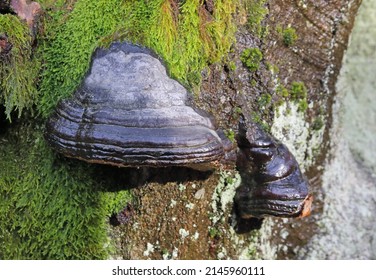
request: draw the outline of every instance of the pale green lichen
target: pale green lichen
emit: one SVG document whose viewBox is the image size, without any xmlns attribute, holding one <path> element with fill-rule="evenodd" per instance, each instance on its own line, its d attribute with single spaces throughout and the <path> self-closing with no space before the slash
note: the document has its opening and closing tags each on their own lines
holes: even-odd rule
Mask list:
<svg viewBox="0 0 376 280">
<path fill-rule="evenodd" d="M 224 219 L 224 214 L 230 212 L 231 208 L 235 194 L 236 188 L 240 185 L 241 179 L 239 173 L 232 174 L 231 172 L 221 171 L 219 181 L 212 196 L 212 203 L 211 203 L 213 211 L 213 215 L 212 220 L 213 224 L 219 221 Z"/>
<path fill-rule="evenodd" d="M 181 191 L 181 192 L 185 190 L 186 190 L 186 186 L 183 184 L 181 182 L 178 186 L 179 191 Z"/>
<path fill-rule="evenodd" d="M 170 253 L 167 249 L 163 249 L 162 254 L 162 258 L 165 260 L 172 260 L 177 259 L 178 255 L 178 248 L 174 247 L 173 251 Z"/>
<path fill-rule="evenodd" d="M 200 235 L 199 232 L 195 231 L 196 232 L 192 235 L 191 239 L 196 241 L 196 239 L 197 241 Z"/>
<path fill-rule="evenodd" d="M 177 201 L 172 199 L 171 198 L 170 207 L 172 208 L 176 206 L 177 205 Z"/>
<path fill-rule="evenodd" d="M 241 185 L 241 178 L 239 174 L 225 171 L 221 171 L 219 181 L 212 197 L 212 213 L 211 220 L 213 225 L 208 230 L 209 237 L 212 239 L 218 239 L 225 238 L 231 240 L 232 250 L 237 251 L 236 255 L 241 259 L 253 259 L 258 258 L 255 242 L 257 241 L 257 232 L 252 232 L 246 235 L 241 235 L 237 234 L 233 227 L 226 228 L 226 231 L 223 227 L 223 224 L 226 224 L 232 214 L 233 201 L 236 190 Z M 217 250 L 216 255 L 217 259 L 229 259 L 228 250 L 224 247 L 220 246 Z"/>
<path fill-rule="evenodd" d="M 148 242 L 147 244 L 147 248 L 146 249 L 143 253 L 143 256 L 149 257 L 148 256 L 155 251 L 155 246 L 152 244 Z"/>
<path fill-rule="evenodd" d="M 179 228 L 179 233 L 181 237 L 182 242 L 186 237 L 188 237 L 190 233 L 188 233 L 190 232 L 182 228 L 180 230 Z"/>
<path fill-rule="evenodd" d="M 191 203 L 187 203 L 185 206 L 186 209 L 191 210 L 194 208 L 195 204 Z"/>
<path fill-rule="evenodd" d="M 324 124 L 321 128 L 317 129 L 314 124 L 310 124 L 305 118 L 305 114 L 300 109 L 298 104 L 292 102 L 288 104 L 284 103 L 275 109 L 276 113 L 271 130 L 271 132 L 276 138 L 284 143 L 294 155 L 303 170 L 306 169 L 314 163 L 315 157 L 320 149 L 323 138 L 325 128 Z"/>
</svg>

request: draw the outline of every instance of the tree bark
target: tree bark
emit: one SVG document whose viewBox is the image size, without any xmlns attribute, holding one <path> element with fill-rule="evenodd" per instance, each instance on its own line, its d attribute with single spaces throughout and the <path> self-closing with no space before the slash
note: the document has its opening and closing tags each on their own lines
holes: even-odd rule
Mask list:
<svg viewBox="0 0 376 280">
<path fill-rule="evenodd" d="M 332 117 L 331 106 L 336 92 L 335 85 L 356 13 L 361 1 L 340 0 L 332 1 L 265 1 L 264 7 L 269 9 L 260 25 L 265 31 L 261 37 L 250 31 L 248 20 L 244 19 L 251 6 L 262 1 L 241 1 L 242 8 L 236 16 L 238 29 L 236 43 L 230 58 L 236 66 L 232 70 L 228 66 L 212 65 L 209 71 L 203 73 L 204 78 L 197 101 L 200 107 L 212 113 L 222 128 L 237 133 L 240 112 L 252 120 L 257 113 L 271 129 L 272 133 L 285 132 L 278 135 L 295 153 L 309 180 L 315 198 L 312 216 L 301 220 L 290 220 L 267 217 L 260 228 L 261 221 L 253 220 L 238 222 L 233 211 L 233 195 L 240 181 L 235 169 L 223 170 L 205 175 L 183 169 L 159 172 L 149 171 L 141 188 L 134 190 L 135 196 L 139 198 L 137 215 L 130 224 L 115 228 L 114 235 L 119 237 L 117 257 L 136 259 L 154 259 L 167 258 L 182 259 L 273 258 L 290 259 L 297 258 L 297 251 L 309 241 L 318 229 L 317 223 L 322 212 L 321 167 L 327 153 L 327 148 L 330 142 L 329 133 Z M 294 82 L 303 83 L 307 90 L 307 111 L 299 112 L 291 95 L 281 100 L 276 89 L 280 86 L 289 90 Z M 240 60 L 241 54 L 246 48 L 258 48 L 263 52 L 263 58 L 257 71 L 249 71 Z M 287 28 L 294 29 L 298 39 L 289 46 L 284 39 Z M 266 106 L 259 101 L 265 93 L 269 93 L 272 101 Z M 297 123 L 297 127 L 291 127 L 290 121 Z M 291 120 L 291 114 L 296 118 Z"/>
<path fill-rule="evenodd" d="M 110 237 L 117 245 L 111 258 L 128 259 L 289 259 L 313 257 L 304 251 L 318 243 L 315 238 L 319 233 L 323 215 L 327 213 L 324 195 L 330 193 L 322 188 L 323 167 L 329 156 L 329 148 L 334 138 L 331 129 L 333 118 L 332 106 L 336 95 L 336 82 L 353 25 L 361 0 L 293 0 L 232 0 L 238 4 L 233 16 L 237 26 L 236 39 L 226 61 L 209 65 L 202 73 L 202 84 L 192 97 L 198 108 L 208 111 L 236 146 L 239 120 L 243 115 L 248 120 L 258 124 L 285 144 L 294 155 L 308 179 L 314 199 L 312 215 L 300 220 L 269 217 L 264 219 L 241 219 L 237 216 L 234 199 L 237 188 L 244 183 L 238 170 L 242 163 L 240 157 L 237 164 L 219 165 L 215 171 L 204 172 L 178 167 L 157 169 L 141 168 L 129 168 L 121 169 L 98 166 L 92 168 L 98 172 L 98 181 L 106 178 L 108 184 L 117 181 L 114 185 L 129 188 L 136 202 L 126 205 L 122 212 L 124 224 L 114 223 L 108 225 Z M 48 6 L 52 16 L 55 8 L 59 13 L 59 22 L 73 29 L 49 30 L 41 36 L 49 47 L 41 60 L 45 60 L 55 49 L 60 51 L 58 44 L 47 44 L 56 42 L 73 48 L 62 48 L 63 55 L 77 46 L 77 41 L 84 46 L 93 46 L 98 39 L 104 44 L 124 31 L 103 35 L 97 33 L 114 31 L 118 20 L 113 18 L 114 30 L 102 22 L 96 23 L 95 18 L 101 13 L 94 13 L 87 20 L 92 20 L 95 24 L 86 26 L 91 39 L 81 41 L 81 36 L 73 45 L 70 36 L 62 31 L 78 30 L 86 22 L 86 16 L 69 26 L 70 16 L 79 16 L 73 9 L 86 7 L 84 2 L 66 1 L 62 8 Z M 54 54 L 50 61 L 41 61 L 42 68 L 46 69 L 39 78 L 43 81 L 48 78 L 57 90 L 43 102 L 51 101 L 66 84 L 72 85 L 60 73 L 78 78 L 69 71 L 78 58 L 68 55 L 57 58 Z M 37 29 L 34 19 L 41 11 L 35 1 L 0 1 L 0 13 L 16 13 L 27 22 L 34 33 Z M 203 40 L 200 36 L 210 37 L 206 25 L 214 24 L 216 0 L 199 1 L 196 19 L 206 26 L 193 36 L 198 41 Z M 50 155 L 62 171 L 51 180 L 42 180 L 50 174 L 38 174 L 34 184 L 40 184 L 38 191 L 43 192 L 43 182 L 59 187 L 61 175 L 73 174 L 75 163 Z M 176 25 L 179 20 L 179 9 L 186 1 L 168 0 L 163 7 L 174 15 L 164 18 L 171 26 L 162 37 L 171 35 L 170 41 L 179 30 Z M 104 223 L 104 210 L 97 205 L 80 205 L 80 196 L 75 194 L 78 200 L 71 212 L 84 210 L 92 206 L 88 212 Z M 84 202 L 88 193 L 100 193 L 99 186 L 74 187 L 72 192 L 83 192 Z M 0 56 L 4 56 L 10 47 L 5 34 L 0 29 Z M 32 128 L 16 130 L 9 134 L 16 139 L 22 134 L 29 141 Z M 11 125 L 0 116 L 0 121 L 5 129 L 0 133 L 5 137 Z M 13 228 L 8 233 L 9 239 L 18 238 L 19 232 Z M 35 122 L 42 136 L 40 121 L 44 117 L 36 117 L 30 122 Z M 156 6 L 157 1 L 138 1 L 147 8 L 151 2 Z M 107 2 L 102 0 L 98 9 L 107 8 Z M 65 184 L 82 180 L 73 176 L 72 180 L 66 180 Z M 16 141 L 0 138 L 9 146 Z M 36 170 L 56 171 L 50 166 Z M 82 56 L 87 53 L 87 48 L 76 53 Z M 74 224 L 64 220 L 60 227 Z M 79 245 L 86 251 L 86 244 L 80 240 Z M 24 232 L 22 237 L 29 242 L 29 236 Z M 22 212 L 16 212 L 18 219 L 22 220 Z M 16 172 L 15 180 L 24 179 Z M 53 213 L 46 219 L 45 224 L 53 217 Z M 20 157 L 30 151 L 20 151 Z M 65 209 L 57 209 L 65 216 Z M 48 239 L 53 245 L 59 241 Z M 95 236 L 89 240 L 96 243 Z M 0 114 L 4 109 L 0 103 Z M 134 28 L 136 33 L 143 29 Z M 196 5 L 194 1 L 190 1 L 191 6 Z M 75 251 L 69 257 L 76 257 Z M 322 259 L 328 256 L 318 254 Z M 117 5 L 116 1 L 111 1 L 112 5 Z M 67 238 L 73 236 L 68 231 Z M 11 3 L 21 4 L 12 7 Z M 133 16 L 146 16 L 142 13 Z M 45 21 L 53 19 L 46 16 Z"/>
</svg>

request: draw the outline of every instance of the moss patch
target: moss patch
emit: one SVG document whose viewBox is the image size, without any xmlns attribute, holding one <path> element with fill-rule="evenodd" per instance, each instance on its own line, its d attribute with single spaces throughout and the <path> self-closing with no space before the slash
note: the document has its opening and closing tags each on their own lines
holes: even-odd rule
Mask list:
<svg viewBox="0 0 376 280">
<path fill-rule="evenodd" d="M 304 112 L 306 111 L 308 107 L 307 98 L 307 88 L 306 88 L 304 83 L 302 82 L 298 82 L 294 81 L 293 83 L 292 81 L 291 87 L 290 94 L 292 98 L 298 105 L 299 111 Z"/>
<path fill-rule="evenodd" d="M 111 0 L 107 1 L 95 1 L 81 0 L 76 3 L 72 12 L 68 16 L 63 14 L 58 10 L 51 12 L 51 17 L 50 22 L 46 27 L 46 36 L 42 50 L 45 70 L 43 73 L 41 87 L 41 99 L 38 107 L 43 116 L 48 116 L 59 100 L 70 95 L 78 85 L 89 65 L 89 61 L 92 53 L 101 37 L 111 34 L 116 31 L 117 23 L 121 21 L 121 14 L 122 10 L 119 6 L 119 1 Z"/>
<path fill-rule="evenodd" d="M 283 41 L 286 46 L 290 46 L 294 45 L 297 39 L 298 39 L 298 35 L 296 34 L 296 30 L 290 26 L 282 31 L 282 35 Z"/>
<path fill-rule="evenodd" d="M 37 97 L 37 91 L 35 86 L 39 65 L 37 60 L 32 57 L 32 50 L 31 43 L 32 39 L 28 28 L 26 24 L 20 21 L 18 17 L 13 15 L 8 14 L 2 15 L 0 13 L 0 32 L 7 35 L 9 41 L 13 46 L 8 54 L 0 60 L 0 102 L 4 105 L 7 118 L 10 119 L 11 112 L 15 110 L 18 114 L 20 116 L 24 108 L 29 108 L 30 109 L 35 102 Z"/>
<path fill-rule="evenodd" d="M 251 0 L 249 1 L 245 1 L 245 7 L 248 12 L 248 26 L 251 33 L 256 36 L 260 38 L 261 38 L 265 35 L 267 31 L 266 27 L 262 26 L 262 22 L 269 11 L 267 7 L 265 5 L 267 1 L 265 0 Z"/>
<path fill-rule="evenodd" d="M 98 182 L 93 178 L 94 168 L 78 161 L 56 159 L 54 155 L 44 142 L 40 128 L 30 125 L 22 125 L 14 128 L 0 139 L 0 202 L 0 259 L 102 259 L 107 257 L 111 249 L 106 232 L 108 218 L 112 213 L 123 207 L 130 198 L 128 192 L 124 191 L 113 193 L 105 191 L 103 182 Z"/>
<path fill-rule="evenodd" d="M 248 48 L 243 51 L 240 56 L 240 59 L 243 63 L 250 71 L 255 71 L 259 69 L 260 63 L 263 58 L 263 56 L 261 50 L 257 48 Z"/>
<path fill-rule="evenodd" d="M 179 5 L 174 0 L 144 0 L 130 1 L 102 0 L 98 1 L 78 0 L 75 5 L 73 10 L 68 16 L 61 16 L 61 10 L 52 10 L 50 15 L 52 20 L 46 31 L 49 36 L 45 38 L 44 45 L 42 49 L 45 65 L 41 87 L 41 100 L 38 108 L 44 117 L 48 116 L 59 100 L 70 95 L 78 85 L 87 69 L 92 52 L 98 46 L 107 46 L 112 40 L 125 40 L 135 42 L 152 48 L 165 60 L 171 75 L 187 86 L 193 88 L 201 83 L 201 72 L 208 64 L 218 62 L 225 58 L 234 40 L 235 26 L 232 18 L 236 8 L 236 1 L 230 0 L 216 0 L 213 14 L 208 13 L 201 0 L 187 0 Z"/>
</svg>

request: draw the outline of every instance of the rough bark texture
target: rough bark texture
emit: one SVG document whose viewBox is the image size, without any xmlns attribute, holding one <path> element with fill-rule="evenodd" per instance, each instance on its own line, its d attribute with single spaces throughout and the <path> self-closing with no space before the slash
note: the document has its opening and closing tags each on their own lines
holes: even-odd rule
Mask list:
<svg viewBox="0 0 376 280">
<path fill-rule="evenodd" d="M 260 224 L 254 221 L 237 223 L 232 214 L 232 199 L 235 189 L 240 182 L 235 170 L 217 171 L 204 178 L 189 170 L 167 170 L 148 174 L 145 184 L 140 189 L 134 190 L 135 196 L 139 198 L 138 209 L 131 222 L 114 230 L 114 235 L 118 237 L 120 249 L 116 257 L 139 259 L 147 259 L 172 258 L 176 259 L 249 258 L 297 258 L 297 251 L 307 243 L 317 230 L 316 222 L 322 213 L 321 166 L 327 150 L 329 128 L 331 121 L 331 104 L 335 91 L 335 85 L 355 15 L 361 1 L 338 0 L 332 1 L 267 1 L 269 12 L 262 24 L 267 27 L 269 32 L 261 38 L 251 33 L 239 14 L 237 40 L 232 55 L 232 60 L 236 66 L 236 70 L 214 65 L 210 71 L 203 73 L 204 79 L 197 101 L 199 106 L 215 115 L 221 127 L 237 132 L 237 122 L 240 111 L 251 120 L 254 112 L 261 115 L 272 128 L 272 133 L 284 130 L 285 134 L 279 135 L 296 153 L 310 180 L 315 198 L 313 216 L 303 220 L 290 220 L 270 218 L 265 220 L 260 230 L 253 229 Z M 293 81 L 303 82 L 307 89 L 308 110 L 303 113 L 296 109 L 294 103 L 287 98 L 287 105 L 280 105 L 290 108 L 290 115 L 278 110 L 276 88 L 280 84 L 288 89 Z M 257 71 L 249 71 L 240 60 L 241 52 L 247 48 L 259 48 L 265 55 Z M 296 42 L 290 47 L 285 44 L 280 30 L 289 26 L 293 27 L 298 35 Z M 264 110 L 260 110 L 260 98 L 265 91 L 271 94 L 273 105 Z M 322 118 L 325 126 L 319 129 L 321 133 L 318 137 L 313 125 L 318 117 Z M 301 128 L 290 127 L 290 122 L 301 123 Z M 270 71 L 270 65 L 278 66 L 279 71 Z M 171 179 L 177 176 L 175 180 L 164 181 L 166 175 Z M 297 118 L 291 121 L 291 114 Z M 299 141 L 306 143 L 302 146 Z"/>
<path fill-rule="evenodd" d="M 318 259 L 376 259 L 375 226 L 375 219 L 373 214 L 376 210 L 375 151 L 369 148 L 375 144 L 375 125 L 376 119 L 374 94 L 376 86 L 373 76 L 375 64 L 375 19 L 376 3 L 371 0 L 363 0 L 353 30 L 349 47 L 343 61 L 343 66 L 336 86 L 338 94 L 333 107 L 333 124 L 330 136 L 331 140 L 331 158 L 325 165 L 322 188 L 325 193 L 323 211 L 319 222 L 320 230 L 299 253 L 301 258 Z"/>
</svg>

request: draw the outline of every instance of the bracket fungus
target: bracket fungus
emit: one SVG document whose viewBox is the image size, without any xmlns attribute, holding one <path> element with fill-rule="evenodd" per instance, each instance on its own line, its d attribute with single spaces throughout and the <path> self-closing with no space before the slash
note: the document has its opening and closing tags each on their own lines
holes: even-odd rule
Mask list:
<svg viewBox="0 0 376 280">
<path fill-rule="evenodd" d="M 93 56 L 90 69 L 72 98 L 61 101 L 49 119 L 46 126 L 46 138 L 53 148 L 64 155 L 95 163 L 99 163 L 125 167 L 131 166 L 135 167 L 144 166 L 156 167 L 177 166 L 187 166 L 199 169 L 211 167 L 211 164 L 221 160 L 224 156 L 227 141 L 217 129 L 212 118 L 208 114 L 193 107 L 190 103 L 188 92 L 182 85 L 168 76 L 165 68 L 155 54 L 148 49 L 127 43 L 114 43 L 107 49 L 97 49 Z"/>
<path fill-rule="evenodd" d="M 237 151 L 221 130 L 217 128 L 212 117 L 205 112 L 193 107 L 186 89 L 167 75 L 165 67 L 152 51 L 143 47 L 126 43 L 114 43 L 107 49 L 97 49 L 93 56 L 90 68 L 83 81 L 71 98 L 60 101 L 56 109 L 47 122 L 45 136 L 50 145 L 58 152 L 66 156 L 80 159 L 88 162 L 106 164 L 124 167 L 152 167 L 185 166 L 201 170 L 215 167 L 219 161 L 232 162 Z M 243 218 L 255 217 L 260 218 L 267 215 L 290 217 L 305 216 L 309 214 L 312 199 L 308 192 L 308 184 L 293 156 L 285 146 L 264 132 L 255 124 L 251 122 L 245 123 L 244 118 L 240 123 L 238 142 L 238 157 L 245 155 L 256 167 L 257 171 L 254 178 L 256 186 L 242 186 L 238 188 L 235 199 L 239 214 Z"/>
<path fill-rule="evenodd" d="M 294 217 L 304 217 L 309 215 L 311 210 L 312 197 L 309 193 L 307 178 L 303 175 L 295 158 L 285 145 L 275 139 L 264 131 L 256 124 L 251 122 L 247 123 L 242 119 L 239 126 L 238 144 L 241 153 L 244 153 L 245 157 L 252 162 L 256 169 L 252 176 L 253 182 L 249 184 L 243 184 L 237 190 L 235 197 L 235 203 L 239 214 L 243 219 L 252 218 L 261 218 L 265 216 Z"/>
</svg>

